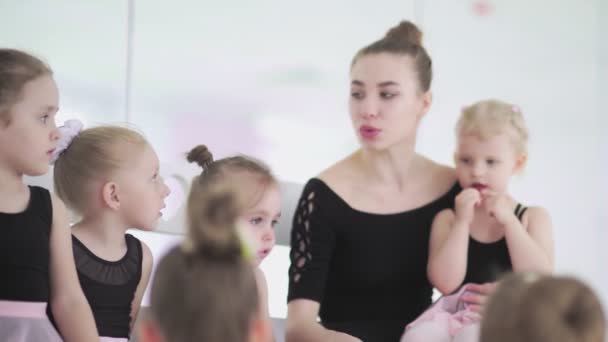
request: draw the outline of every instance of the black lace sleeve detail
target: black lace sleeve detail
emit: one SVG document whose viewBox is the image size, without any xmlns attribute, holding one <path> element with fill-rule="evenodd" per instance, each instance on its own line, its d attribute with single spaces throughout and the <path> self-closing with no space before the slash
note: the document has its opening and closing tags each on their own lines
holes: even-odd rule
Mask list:
<svg viewBox="0 0 608 342">
<path fill-rule="evenodd" d="M 290 256 L 291 264 L 289 270 L 289 286 L 288 301 L 300 298 L 309 299 L 321 302 L 325 288 L 329 264 L 333 250 L 335 238 L 335 232 L 326 215 L 327 208 L 323 206 L 323 190 L 315 180 L 311 180 L 305 186 L 294 215 L 291 236 L 291 247 Z"/>
</svg>

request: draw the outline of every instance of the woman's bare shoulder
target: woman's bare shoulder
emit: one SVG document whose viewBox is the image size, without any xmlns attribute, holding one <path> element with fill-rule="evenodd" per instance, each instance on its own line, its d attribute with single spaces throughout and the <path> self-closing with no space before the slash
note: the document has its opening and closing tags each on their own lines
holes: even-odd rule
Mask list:
<svg viewBox="0 0 608 342">
<path fill-rule="evenodd" d="M 325 183 L 332 188 L 341 188 L 345 186 L 351 180 L 355 177 L 357 173 L 357 169 L 354 163 L 353 156 L 351 155 L 337 162 L 321 172 L 317 177 Z"/>
<path fill-rule="evenodd" d="M 425 179 L 425 183 L 428 183 L 428 188 L 433 189 L 436 194 L 443 194 L 453 187 L 458 180 L 456 171 L 453 167 L 442 164 L 422 156 L 424 160 L 423 174 Z"/>
</svg>

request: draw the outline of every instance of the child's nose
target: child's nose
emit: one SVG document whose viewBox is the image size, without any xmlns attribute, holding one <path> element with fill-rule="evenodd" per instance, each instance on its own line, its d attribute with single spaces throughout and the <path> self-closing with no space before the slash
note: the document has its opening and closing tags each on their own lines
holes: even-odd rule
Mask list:
<svg viewBox="0 0 608 342">
<path fill-rule="evenodd" d="M 263 236 L 263 240 L 268 242 L 273 241 L 274 241 L 275 237 L 274 234 L 274 230 L 271 228 L 267 230 L 266 231 Z"/>
<path fill-rule="evenodd" d="M 55 127 L 51 133 L 51 140 L 54 141 L 59 140 L 61 137 L 61 130 L 60 132 L 59 128 Z"/>
<path fill-rule="evenodd" d="M 476 163 L 473 167 L 473 175 L 478 176 L 483 174 L 484 170 L 484 168 L 482 164 L 480 163 Z"/>
<path fill-rule="evenodd" d="M 163 197 L 166 197 L 170 195 L 171 191 L 170 187 L 168 187 L 166 183 L 163 181 L 164 192 L 163 193 Z"/>
</svg>

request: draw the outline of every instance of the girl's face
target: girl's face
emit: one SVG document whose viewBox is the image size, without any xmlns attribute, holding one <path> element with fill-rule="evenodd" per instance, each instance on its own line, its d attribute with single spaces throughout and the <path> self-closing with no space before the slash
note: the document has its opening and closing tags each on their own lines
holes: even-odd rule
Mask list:
<svg viewBox="0 0 608 342">
<path fill-rule="evenodd" d="M 155 151 L 147 143 L 143 148 L 137 147 L 132 147 L 126 150 L 132 151 L 134 155 L 128 159 L 127 165 L 117 172 L 116 178 L 120 193 L 120 211 L 129 227 L 145 230 L 154 230 L 161 215 L 161 210 L 165 207 L 164 199 L 168 196 L 170 192 L 159 173 L 159 161 Z"/>
<path fill-rule="evenodd" d="M 275 235 L 274 228 L 278 221 L 281 215 L 281 197 L 279 188 L 277 184 L 273 184 L 267 187 L 260 200 L 253 206 L 247 209 L 239 219 L 239 226 L 244 227 L 248 232 L 250 236 L 254 239 L 255 247 L 255 264 L 259 265 L 262 261 L 270 252 L 275 244 Z"/>
<path fill-rule="evenodd" d="M 419 89 L 419 81 L 411 58 L 407 56 L 384 53 L 363 55 L 356 61 L 351 70 L 351 91 L 349 104 L 351 120 L 362 147 L 382 150 L 396 144 L 405 142 L 409 144 L 414 144 L 418 127 L 421 119 L 428 110 L 431 103 L 431 92 L 421 93 Z"/>
<path fill-rule="evenodd" d="M 20 175 L 38 176 L 47 173 L 54 148 L 56 148 L 60 133 L 55 124 L 55 116 L 59 106 L 59 92 L 51 75 L 45 75 L 26 83 L 21 93 L 21 98 L 10 110 L 8 124 L 0 121 L 0 163 L 8 166 Z"/>
<path fill-rule="evenodd" d="M 513 143 L 511 138 L 507 132 L 484 139 L 475 134 L 461 134 L 458 139 L 458 144 L 455 159 L 456 168 L 460 185 L 464 188 L 473 187 L 480 191 L 485 190 L 502 194 L 507 192 L 508 184 L 511 176 L 516 172 L 522 168 L 525 162 L 525 156 L 518 154 Z"/>
</svg>

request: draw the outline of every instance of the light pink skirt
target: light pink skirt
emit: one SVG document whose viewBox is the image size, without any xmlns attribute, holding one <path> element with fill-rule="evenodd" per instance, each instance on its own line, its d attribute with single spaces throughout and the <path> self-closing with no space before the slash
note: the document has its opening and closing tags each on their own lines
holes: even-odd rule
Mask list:
<svg viewBox="0 0 608 342">
<path fill-rule="evenodd" d="M 128 340 L 127 338 L 123 338 L 107 337 L 100 337 L 100 342 L 128 342 Z"/>
<path fill-rule="evenodd" d="M 60 342 L 62 340 L 55 328 L 53 327 L 46 314 L 47 303 L 35 302 L 0 301 L 0 341 L 5 342 L 38 342 L 42 341 L 49 342 Z"/>
<path fill-rule="evenodd" d="M 477 313 L 467 309 L 466 305 L 461 299 L 462 295 L 466 293 L 466 284 L 459 291 L 451 295 L 444 296 L 439 299 L 428 309 L 414 321 L 406 326 L 404 334 L 401 339 L 401 342 L 442 342 L 446 341 L 459 342 L 476 342 L 478 338 L 481 316 Z"/>
</svg>

